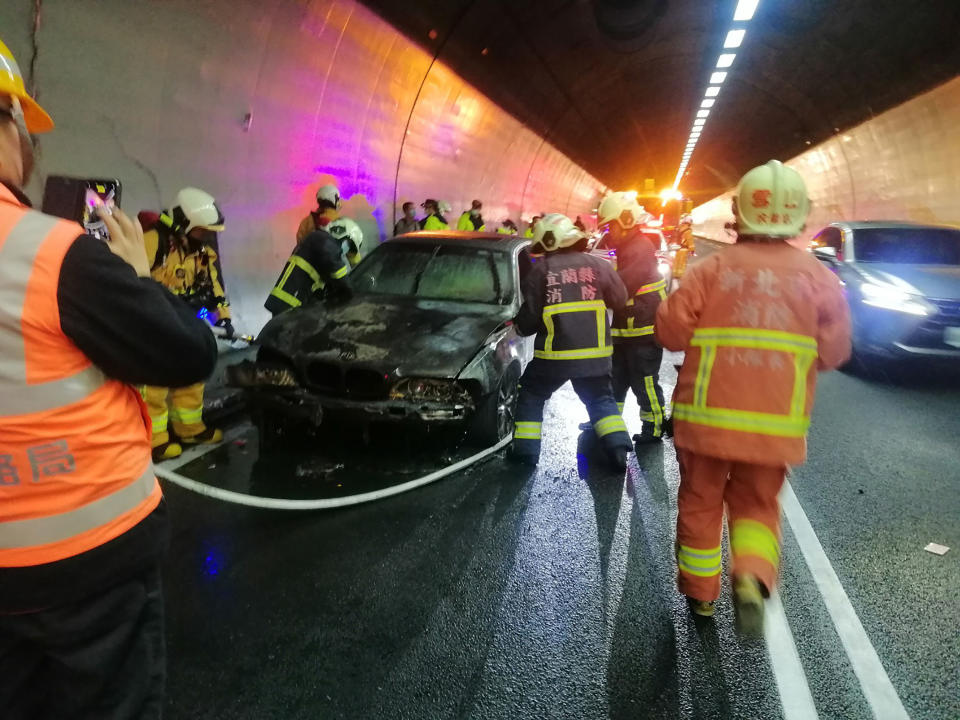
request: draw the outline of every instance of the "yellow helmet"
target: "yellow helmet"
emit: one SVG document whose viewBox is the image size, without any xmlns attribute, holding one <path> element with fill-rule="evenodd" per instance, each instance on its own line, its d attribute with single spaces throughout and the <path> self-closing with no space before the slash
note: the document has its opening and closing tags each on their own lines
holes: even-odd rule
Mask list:
<svg viewBox="0 0 960 720">
<path fill-rule="evenodd" d="M 809 213 L 810 205 L 804 180 L 798 172 L 776 160 L 772 160 L 764 165 L 752 169 L 743 176 L 733 201 L 738 230 L 741 235 L 753 235 L 789 238 L 799 235 L 802 231 Z"/>
<path fill-rule="evenodd" d="M 0 94 L 10 95 L 18 100 L 23 112 L 24 119 L 27 129 L 31 133 L 42 133 L 51 130 L 54 126 L 52 119 L 26 92 L 22 74 L 17 63 L 8 47 L 0 39 Z"/>
</svg>

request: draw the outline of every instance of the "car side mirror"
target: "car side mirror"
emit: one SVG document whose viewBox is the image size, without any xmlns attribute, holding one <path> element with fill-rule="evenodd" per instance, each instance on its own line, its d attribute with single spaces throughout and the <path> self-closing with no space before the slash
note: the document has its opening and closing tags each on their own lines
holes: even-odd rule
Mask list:
<svg viewBox="0 0 960 720">
<path fill-rule="evenodd" d="M 833 247 L 827 246 L 814 248 L 813 253 L 817 259 L 833 264 L 838 262 L 837 250 Z"/>
</svg>

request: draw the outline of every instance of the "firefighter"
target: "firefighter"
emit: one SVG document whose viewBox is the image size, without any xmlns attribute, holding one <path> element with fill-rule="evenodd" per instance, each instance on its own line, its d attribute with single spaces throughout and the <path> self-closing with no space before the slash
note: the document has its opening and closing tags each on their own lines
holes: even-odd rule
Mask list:
<svg viewBox="0 0 960 720">
<path fill-rule="evenodd" d="M 565 215 L 547 214 L 537 223 L 534 245 L 539 245 L 545 253 L 543 260 L 535 265 L 522 283 L 523 304 L 514 324 L 521 335 L 536 335 L 534 357 L 521 378 L 511 459 L 535 466 L 539 459 L 544 404 L 554 392 L 569 380 L 587 409 L 594 431 L 614 467 L 623 470 L 632 445 L 612 394 L 610 375 L 613 350 L 606 310 L 623 308 L 628 298 L 623 284 L 607 261 L 584 253 L 586 238 Z"/>
<path fill-rule="evenodd" d="M 639 444 L 661 442 L 666 427 L 664 398 L 659 379 L 663 351 L 653 337 L 655 315 L 662 299 L 666 297 L 666 283 L 659 271 L 654 248 L 640 231 L 641 224 L 647 215 L 632 193 L 617 192 L 605 197 L 598 209 L 598 224 L 606 235 L 608 244 L 616 251 L 618 273 L 626 287 L 629 299 L 625 308 L 614 311 L 611 333 L 614 345 L 612 379 L 614 396 L 622 413 L 628 390 L 632 389 L 638 401 L 642 422 L 641 433 L 632 438 Z"/>
<path fill-rule="evenodd" d="M 357 247 L 358 256 L 362 235 L 356 238 L 349 238 L 348 226 L 341 219 L 327 225 L 325 229 L 316 230 L 305 237 L 288 260 L 275 285 L 264 304 L 265 308 L 275 316 L 288 310 L 309 304 L 320 295 L 334 302 L 345 301 L 352 297 L 352 290 L 345 280 L 350 268 L 350 261 L 346 258 L 345 245 L 341 238 L 348 237 Z M 339 232 L 339 227 L 345 228 L 339 238 L 332 235 L 330 230 Z"/>
<path fill-rule="evenodd" d="M 673 418 L 680 473 L 676 546 L 679 588 L 697 615 L 710 616 L 720 592 L 722 521 L 726 503 L 732 560 L 732 577 L 737 623 L 741 631 L 754 636 L 763 630 L 763 600 L 773 588 L 778 575 L 780 510 L 777 498 L 788 467 L 804 462 L 817 371 L 838 368 L 850 355 L 850 315 L 837 278 L 812 257 L 785 242 L 801 232 L 810 207 L 802 176 L 775 160 L 746 173 L 733 200 L 738 242 L 726 251 L 713 254 L 691 269 L 679 289 L 661 304 L 656 317 L 655 337 L 667 349 L 687 352 L 675 388 Z"/>
<path fill-rule="evenodd" d="M 297 231 L 296 238 L 298 246 L 310 233 L 322 228 L 340 217 L 341 199 L 340 192 L 336 185 L 328 184 L 320 187 L 316 193 L 317 209 L 310 212 L 301 222 Z"/>
<path fill-rule="evenodd" d="M 362 259 L 361 249 L 363 241 L 362 230 L 356 222 L 349 218 L 342 217 L 327 225 L 327 231 L 336 239 L 340 241 L 342 253 L 347 260 L 351 268 L 356 266 Z"/>
<path fill-rule="evenodd" d="M 677 243 L 679 247 L 674 258 L 673 267 L 673 279 L 679 281 L 685 273 L 689 257 L 695 254 L 695 241 L 693 236 L 692 223 L 692 217 L 689 215 L 684 215 L 681 219 L 677 231 Z"/>
<path fill-rule="evenodd" d="M 175 295 L 183 297 L 201 317 L 224 329 L 227 337 L 231 339 L 235 335 L 223 283 L 217 251 L 217 232 L 224 230 L 224 217 L 213 197 L 203 190 L 187 187 L 178 192 L 173 210 L 160 214 L 157 220 L 144 235 L 144 243 L 151 266 L 151 276 Z M 222 431 L 205 425 L 202 418 L 204 386 L 203 382 L 179 388 L 144 386 L 143 393 L 152 423 L 153 460 L 157 462 L 179 456 L 182 452 L 182 444 L 215 444 L 222 441 Z M 172 440 L 168 427 L 170 423 L 179 442 Z M 149 218 L 149 213 L 140 213 L 141 219 Z"/>
<path fill-rule="evenodd" d="M 425 230 L 444 230 L 449 229 L 449 225 L 446 219 L 441 213 L 440 203 L 434 199 L 427 199 L 421 205 L 427 213 L 425 217 L 420 220 L 420 229 Z"/>
<path fill-rule="evenodd" d="M 4 718 L 160 718 L 163 709 L 165 668 L 164 607 L 160 567 L 169 534 L 168 512 L 152 466 L 143 401 L 133 386 L 144 382 L 189 384 L 212 373 L 217 357 L 214 337 L 187 305 L 152 281 L 140 226 L 118 209 L 97 209 L 110 235 L 106 241 L 86 234 L 78 224 L 32 210 L 23 190 L 33 165 L 31 134 L 52 130 L 53 121 L 26 91 L 18 66 L 5 44 L 0 40 L 0 438 L 0 715 Z"/>
<path fill-rule="evenodd" d="M 482 205 L 481 201 L 474 199 L 472 203 L 471 209 L 463 212 L 458 221 L 457 229 L 463 231 L 472 231 L 483 232 L 486 228 L 481 213 Z"/>
</svg>

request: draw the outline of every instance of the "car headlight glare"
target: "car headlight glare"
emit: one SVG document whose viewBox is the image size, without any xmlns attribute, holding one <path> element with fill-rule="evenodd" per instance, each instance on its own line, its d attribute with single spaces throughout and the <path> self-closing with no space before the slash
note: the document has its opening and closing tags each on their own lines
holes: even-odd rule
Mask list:
<svg viewBox="0 0 960 720">
<path fill-rule="evenodd" d="M 860 286 L 863 304 L 875 307 L 921 316 L 925 316 L 931 313 L 930 306 L 920 296 L 914 295 L 903 290 L 889 285 L 866 282 Z"/>
</svg>

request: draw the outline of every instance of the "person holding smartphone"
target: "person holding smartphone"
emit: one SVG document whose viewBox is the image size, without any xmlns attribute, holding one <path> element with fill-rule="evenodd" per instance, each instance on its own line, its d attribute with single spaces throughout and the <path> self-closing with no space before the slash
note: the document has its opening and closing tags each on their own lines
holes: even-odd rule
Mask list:
<svg viewBox="0 0 960 720">
<path fill-rule="evenodd" d="M 0 40 L 0 589 L 0 712 L 5 720 L 77 717 L 160 718 L 163 704 L 165 660 L 160 562 L 169 536 L 166 507 L 152 467 L 148 417 L 136 385 L 184 386 L 209 376 L 216 363 L 216 340 L 187 304 L 151 279 L 140 226 L 119 210 L 99 205 L 97 211 L 110 234 L 107 242 L 86 234 L 80 224 L 34 211 L 23 191 L 34 163 L 30 135 L 53 128 L 51 117 L 27 94 L 20 71 L 9 49 Z"/>
</svg>

